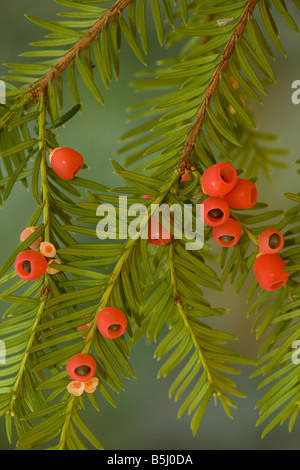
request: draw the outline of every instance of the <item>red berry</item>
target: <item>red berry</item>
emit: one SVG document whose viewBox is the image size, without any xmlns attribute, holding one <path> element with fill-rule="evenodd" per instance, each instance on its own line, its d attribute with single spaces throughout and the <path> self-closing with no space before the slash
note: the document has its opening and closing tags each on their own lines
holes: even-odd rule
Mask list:
<svg viewBox="0 0 300 470">
<path fill-rule="evenodd" d="M 150 218 L 149 222 L 148 237 L 148 243 L 158 246 L 165 245 L 169 243 L 173 237 L 173 235 L 164 228 L 163 225 L 158 222 L 157 230 L 153 229 L 153 233 L 152 234 L 152 229 L 153 227 L 150 220 L 157 221 L 157 217 L 158 216 L 154 215 Z M 153 197 L 149 195 L 143 195 L 140 197 L 147 199 L 152 199 Z"/>
<path fill-rule="evenodd" d="M 218 226 L 224 224 L 228 219 L 230 215 L 230 209 L 228 203 L 224 199 L 216 197 L 209 197 L 203 201 L 200 207 L 201 216 L 205 224 L 211 226 Z"/>
<path fill-rule="evenodd" d="M 259 284 L 262 288 L 268 291 L 272 291 L 276 290 L 280 288 L 287 282 L 289 277 L 289 273 L 281 270 L 286 266 L 283 260 L 279 255 L 275 254 L 262 254 L 257 257 L 254 263 L 254 273 Z"/>
<path fill-rule="evenodd" d="M 53 170 L 59 177 L 65 180 L 69 180 L 75 177 L 78 171 L 82 168 L 84 161 L 82 155 L 76 151 L 70 148 L 60 147 L 55 149 L 50 153 L 49 160 Z"/>
<path fill-rule="evenodd" d="M 181 182 L 190 182 L 196 179 L 195 169 L 190 170 L 186 169 L 183 175 L 181 176 L 180 181 Z"/>
<path fill-rule="evenodd" d="M 270 228 L 263 231 L 260 236 L 258 240 L 258 245 L 261 252 L 265 254 L 275 254 L 281 251 L 284 246 L 284 240 L 283 236 L 281 232 L 275 229 Z"/>
<path fill-rule="evenodd" d="M 183 182 L 187 182 L 191 181 L 190 176 L 191 172 L 190 171 L 186 169 L 184 174 L 181 176 L 180 181 Z M 193 178 L 194 180 L 195 178 L 194 174 L 193 176 L 192 174 Z"/>
<path fill-rule="evenodd" d="M 188 170 L 186 169 L 184 174 L 181 176 L 180 181 L 181 182 L 191 182 L 191 177 L 192 175 L 192 180 L 195 180 L 196 177 L 192 170 Z M 199 192 L 195 195 L 194 194 L 193 198 L 197 198 L 201 195 L 203 194 L 202 187 Z"/>
<path fill-rule="evenodd" d="M 85 330 L 90 328 L 91 324 L 91 322 L 89 322 L 85 324 L 78 327 L 77 328 L 78 332 L 79 331 Z M 86 339 L 87 339 L 88 335 L 88 333 L 86 334 L 81 338 Z M 89 315 L 86 315 L 82 318 L 90 317 L 93 315 L 91 314 L 87 314 Z"/>
<path fill-rule="evenodd" d="M 225 223 L 219 226 L 215 226 L 212 230 L 212 234 L 214 239 L 220 246 L 225 247 L 229 247 L 233 246 L 237 244 L 241 236 L 242 231 L 239 223 L 233 219 L 229 218 Z"/>
<path fill-rule="evenodd" d="M 27 250 L 18 255 L 15 261 L 15 268 L 19 277 L 25 280 L 30 281 L 35 280 L 41 277 L 45 274 L 48 265 L 45 257 L 39 252 Z"/>
<path fill-rule="evenodd" d="M 119 337 L 125 333 L 127 326 L 127 321 L 126 317 L 122 311 L 116 308 L 112 307 L 106 307 L 99 311 L 97 317 L 97 323 L 98 329 L 101 335 L 109 339 L 114 339 Z"/>
<path fill-rule="evenodd" d="M 91 379 L 96 374 L 97 365 L 94 359 L 90 356 L 86 354 L 77 354 L 70 358 L 66 366 L 66 369 L 70 377 L 74 380 L 81 382 L 85 382 Z"/>
<path fill-rule="evenodd" d="M 148 243 L 158 246 L 167 245 L 172 240 L 173 236 L 173 234 L 167 231 L 159 221 L 157 226 L 157 217 L 158 216 L 154 215 L 150 218 L 149 222 L 148 239 Z M 151 223 L 153 220 L 153 223 L 155 219 L 157 227 L 157 228 Z"/>
<path fill-rule="evenodd" d="M 201 181 L 202 188 L 204 193 L 210 196 L 217 197 L 223 196 L 233 190 L 237 182 L 237 173 L 235 169 L 231 164 L 224 162 L 220 162 L 210 167 L 204 172 L 202 176 Z"/>
<path fill-rule="evenodd" d="M 253 182 L 245 179 L 238 179 L 237 183 L 233 190 L 229 193 L 224 196 L 225 201 L 226 200 L 230 207 L 237 209 L 250 209 L 256 204 L 258 195 L 256 187 Z"/>
</svg>

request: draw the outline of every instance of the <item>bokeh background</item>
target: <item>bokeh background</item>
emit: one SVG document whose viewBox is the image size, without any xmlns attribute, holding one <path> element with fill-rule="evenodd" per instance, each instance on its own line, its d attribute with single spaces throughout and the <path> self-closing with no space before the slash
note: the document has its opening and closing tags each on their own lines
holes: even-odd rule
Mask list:
<svg viewBox="0 0 300 470">
<path fill-rule="evenodd" d="M 157 373 L 160 366 L 153 357 L 155 345 L 146 345 L 142 340 L 132 351 L 132 364 L 137 376 L 125 383 L 126 391 L 116 397 L 117 409 L 112 408 L 103 400 L 100 413 L 87 409 L 85 419 L 107 450 L 159 449 L 198 450 L 226 449 L 275 450 L 300 449 L 300 422 L 297 423 L 292 434 L 288 433 L 287 426 L 278 427 L 262 441 L 261 436 L 262 429 L 255 426 L 258 415 L 255 405 L 262 393 L 258 388 L 259 380 L 248 378 L 254 369 L 248 367 L 241 368 L 241 375 L 236 378 L 237 386 L 247 394 L 247 399 L 237 401 L 238 407 L 234 412 L 233 421 L 226 417 L 221 406 L 215 407 L 212 402 L 209 406 L 197 435 L 193 439 L 190 428 L 190 418 L 185 415 L 178 421 L 177 414 L 180 405 L 168 398 L 168 392 L 173 376 L 157 380 Z M 106 104 L 102 107 L 96 103 L 84 86 L 80 89 L 83 102 L 83 116 L 77 115 L 59 134 L 60 145 L 73 147 L 84 154 L 90 169 L 90 178 L 113 186 L 121 183 L 113 172 L 109 159 L 116 158 L 119 137 L 126 129 L 127 107 L 140 98 L 129 85 L 135 74 L 143 68 L 124 43 L 121 54 L 121 72 L 119 81 L 111 84 L 109 91 L 102 89 Z M 295 161 L 299 159 L 300 135 L 300 106 L 293 105 L 291 99 L 292 91 L 291 86 L 294 80 L 300 80 L 299 52 L 300 48 L 299 36 L 292 32 L 283 20 L 279 20 L 280 36 L 287 53 L 287 58 L 281 57 L 273 47 L 276 57 L 275 68 L 278 84 L 268 89 L 268 96 L 263 98 L 263 106 L 253 105 L 259 129 L 279 135 L 277 146 L 291 149 L 291 153 L 285 158 L 290 167 L 286 170 L 272 170 L 272 182 L 268 184 L 262 176 L 258 183 L 260 199 L 269 203 L 272 209 L 288 209 L 292 204 L 282 195 L 286 192 L 299 192 L 299 177 Z M 49 0 L 40 1 L 34 0 L 11 0 L 0 4 L 0 63 L 18 62 L 18 54 L 29 49 L 28 43 L 43 38 L 45 31 L 28 22 L 24 17 L 25 13 L 50 20 L 63 8 Z M 234 333 L 239 339 L 234 346 L 241 354 L 255 358 L 260 345 L 251 331 L 252 319 L 245 318 L 248 307 L 245 302 L 247 286 L 235 297 L 231 286 L 227 285 L 221 294 L 207 292 L 208 298 L 215 307 L 225 307 L 231 310 L 219 321 L 218 328 Z M 31 196 L 19 183 L 0 212 L 0 265 L 18 244 L 20 231 L 27 222 L 35 207 Z M 170 55 L 174 52 L 163 50 L 158 43 L 151 18 L 149 18 L 150 49 L 148 59 L 149 66 L 154 65 L 157 59 Z M 0 449 L 6 450 L 11 449 L 6 438 L 3 418 L 0 422 Z M 288 5 L 295 20 L 300 26 L 300 14 L 289 0 Z M 66 97 L 65 111 L 73 105 Z M 0 75 L 6 74 L 6 68 L 0 65 Z M 0 303 L 0 318 L 5 306 Z"/>
</svg>

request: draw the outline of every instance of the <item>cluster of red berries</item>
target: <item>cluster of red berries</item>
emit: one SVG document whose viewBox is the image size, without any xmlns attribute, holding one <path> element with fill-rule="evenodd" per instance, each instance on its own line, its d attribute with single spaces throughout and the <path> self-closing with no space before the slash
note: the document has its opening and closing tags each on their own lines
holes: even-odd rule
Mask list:
<svg viewBox="0 0 300 470">
<path fill-rule="evenodd" d="M 202 175 L 201 185 L 204 193 L 209 196 L 202 204 L 202 217 L 205 223 L 212 227 L 212 234 L 215 241 L 220 245 L 224 247 L 234 246 L 240 239 L 242 230 L 240 224 L 235 220 L 230 217 L 230 208 L 239 209 L 250 209 L 257 203 L 257 190 L 253 182 L 238 177 L 235 168 L 229 163 L 222 162 L 209 167 Z M 259 284 L 264 290 L 271 291 L 281 288 L 287 281 L 289 277 L 288 272 L 284 271 L 285 265 L 284 261 L 278 254 L 282 249 L 284 245 L 284 239 L 282 233 L 275 229 L 271 228 L 263 231 L 258 240 L 258 246 L 260 251 L 254 263 L 254 273 Z"/>
<path fill-rule="evenodd" d="M 23 279 L 29 281 L 35 280 L 43 276 L 47 272 L 50 274 L 56 274 L 58 271 L 49 265 L 54 264 L 60 264 L 60 261 L 52 259 L 49 262 L 47 258 L 54 258 L 56 253 L 54 245 L 48 242 L 44 242 L 40 235 L 30 246 L 30 250 L 26 250 L 18 255 L 15 261 L 15 268 L 19 276 Z M 65 148 L 57 148 L 51 151 L 49 157 L 49 161 L 53 170 L 61 179 L 68 180 L 72 179 L 82 167 L 84 162 L 82 156 L 76 151 L 72 149 L 64 147 Z M 23 243 L 36 229 L 36 227 L 28 227 L 21 234 L 20 239 Z M 32 251 L 38 249 L 41 251 Z"/>
<path fill-rule="evenodd" d="M 84 354 L 76 354 L 70 358 L 67 364 L 66 369 L 73 381 L 68 384 L 68 391 L 74 395 L 79 396 L 85 391 L 88 393 L 93 393 L 98 385 L 98 380 L 95 376 L 97 365 L 94 359 L 90 355 Z M 100 333 L 103 337 L 110 339 L 115 339 L 121 336 L 125 333 L 127 326 L 127 321 L 126 317 L 122 311 L 113 307 L 107 307 L 100 310 L 97 315 L 97 326 Z M 90 327 L 90 323 L 78 328 L 79 331 Z M 87 334 L 83 337 L 86 338 Z"/>
<path fill-rule="evenodd" d="M 212 234 L 215 241 L 220 245 L 224 247 L 231 247 L 238 243 L 242 232 L 240 224 L 235 220 L 230 217 L 230 208 L 239 209 L 250 209 L 257 203 L 257 191 L 254 183 L 249 180 L 238 178 L 237 172 L 231 164 L 224 162 L 220 162 L 208 168 L 203 174 L 201 180 L 201 189 L 194 197 L 198 197 L 204 194 L 208 196 L 201 204 L 201 216 L 205 224 L 212 227 Z M 148 242 L 159 246 L 168 244 L 174 236 L 166 230 L 160 223 L 158 225 L 159 229 L 157 233 L 151 233 L 151 223 L 154 216 L 150 220 Z M 181 182 L 187 182 L 191 180 L 190 175 L 193 173 L 187 169 L 180 179 Z M 152 198 L 152 196 L 144 195 L 143 198 Z"/>
<path fill-rule="evenodd" d="M 235 245 L 239 242 L 242 232 L 240 224 L 231 217 L 231 209 L 251 209 L 256 204 L 258 195 L 256 187 L 252 181 L 238 177 L 237 171 L 230 163 L 220 162 L 209 167 L 202 175 L 200 191 L 194 198 L 204 194 L 208 196 L 201 204 L 201 216 L 205 224 L 212 227 L 212 235 L 217 244 L 223 247 L 230 247 Z M 289 278 L 288 272 L 282 270 L 286 265 L 283 260 L 278 254 L 282 249 L 284 245 L 283 235 L 277 229 L 266 229 L 259 238 L 258 243 L 260 251 L 254 264 L 254 272 L 259 285 L 266 290 L 276 290 L 283 286 Z M 148 242 L 157 245 L 164 245 L 169 243 L 173 235 L 169 233 L 159 224 L 159 233 L 150 236 L 152 216 L 150 221 Z M 181 182 L 191 181 L 192 172 L 187 169 L 181 178 Z M 141 196 L 146 199 L 152 196 Z"/>
<path fill-rule="evenodd" d="M 47 270 L 50 275 L 59 272 L 49 265 L 55 263 L 60 263 L 60 260 L 52 260 L 48 262 L 46 258 L 54 258 L 56 251 L 54 245 L 48 242 L 44 242 L 40 235 L 30 247 L 31 249 L 23 252 L 18 255 L 15 261 L 15 268 L 18 274 L 23 279 L 28 280 L 35 280 L 43 276 Z M 98 385 L 99 379 L 95 377 L 97 366 L 96 362 L 89 354 L 77 354 L 69 359 L 66 368 L 69 376 L 74 380 L 68 384 L 68 391 L 76 396 L 80 396 L 85 390 L 88 393 L 93 393 Z M 63 180 L 71 180 L 83 166 L 83 157 L 75 150 L 68 148 L 56 148 L 49 154 L 49 161 L 54 172 Z M 123 312 L 116 308 L 111 307 L 107 307 L 98 312 L 97 319 L 97 327 L 102 336 L 111 339 L 117 338 L 125 333 L 127 326 L 127 320 Z M 36 229 L 36 227 L 29 227 L 24 230 L 20 237 L 20 241 L 25 241 Z M 91 327 L 89 323 L 78 328 L 78 330 L 83 330 Z M 33 251 L 38 249 L 41 251 Z"/>
<path fill-rule="evenodd" d="M 236 170 L 230 163 L 222 162 L 211 166 L 202 174 L 201 184 L 203 193 L 210 196 L 203 201 L 201 208 L 201 215 L 205 224 L 212 227 L 212 235 L 217 244 L 223 247 L 230 247 L 237 244 L 241 236 L 242 231 L 240 225 L 237 221 L 230 217 L 230 209 L 250 209 L 257 203 L 257 190 L 254 183 L 246 179 L 238 178 Z"/>
</svg>

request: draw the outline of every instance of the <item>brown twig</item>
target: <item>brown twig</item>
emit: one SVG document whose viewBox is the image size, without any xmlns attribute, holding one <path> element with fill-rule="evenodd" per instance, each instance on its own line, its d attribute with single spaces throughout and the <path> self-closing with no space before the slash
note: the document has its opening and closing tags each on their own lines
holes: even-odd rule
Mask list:
<svg viewBox="0 0 300 470">
<path fill-rule="evenodd" d="M 32 86 L 28 96 L 37 99 L 41 95 L 46 95 L 49 81 L 55 79 L 65 71 L 75 58 L 78 53 L 80 53 L 88 47 L 102 30 L 104 26 L 108 24 L 116 18 L 120 12 L 122 12 L 133 0 L 117 0 L 110 10 L 102 16 L 89 31 L 87 35 L 81 38 L 68 52 L 58 63 L 56 66 L 51 69 L 48 73 Z"/>
<path fill-rule="evenodd" d="M 222 55 L 222 59 L 214 71 L 212 78 L 208 86 L 196 115 L 193 126 L 188 136 L 182 153 L 182 157 L 177 167 L 182 170 L 189 164 L 191 155 L 194 148 L 195 142 L 203 124 L 206 113 L 206 109 L 213 97 L 219 83 L 221 73 L 224 72 L 230 59 L 234 53 L 236 41 L 241 37 L 248 22 L 249 15 L 253 14 L 255 8 L 259 0 L 249 0 L 241 15 L 240 19 L 225 47 Z"/>
</svg>

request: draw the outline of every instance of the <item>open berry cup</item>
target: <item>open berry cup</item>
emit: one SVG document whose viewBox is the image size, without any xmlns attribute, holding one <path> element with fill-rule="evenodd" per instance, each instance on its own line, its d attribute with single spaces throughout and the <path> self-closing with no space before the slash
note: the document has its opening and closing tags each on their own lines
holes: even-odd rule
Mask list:
<svg viewBox="0 0 300 470">
<path fill-rule="evenodd" d="M 261 252 L 265 254 L 274 254 L 278 253 L 283 249 L 284 245 L 284 238 L 281 232 L 275 229 L 271 228 L 263 231 L 259 237 L 258 242 L 258 246 Z"/>
<path fill-rule="evenodd" d="M 75 355 L 70 358 L 67 364 L 66 368 L 67 372 L 72 379 L 76 381 L 84 382 L 88 381 L 93 378 L 97 370 L 97 366 L 95 360 L 89 355 L 80 353 Z"/>
<path fill-rule="evenodd" d="M 213 227 L 212 232 L 213 237 L 217 244 L 223 247 L 231 247 L 235 245 L 239 242 L 242 232 L 240 224 L 236 221 L 230 218 L 226 222 L 219 226 Z"/>
<path fill-rule="evenodd" d="M 205 224 L 213 227 L 221 225 L 225 223 L 228 219 L 230 215 L 230 209 L 228 203 L 224 199 L 216 197 L 209 197 L 203 201 L 200 207 L 200 211 L 201 217 Z"/>
<path fill-rule="evenodd" d="M 233 190 L 236 184 L 238 179 L 236 170 L 232 165 L 226 162 L 220 162 L 208 168 L 203 174 L 201 180 L 202 189 L 204 193 L 210 196 L 215 197 L 219 197 L 223 196 Z"/>
<path fill-rule="evenodd" d="M 99 331 L 103 337 L 110 339 L 115 339 L 121 336 L 125 333 L 127 326 L 127 321 L 126 317 L 122 311 L 114 307 L 106 307 L 99 311 L 97 317 L 97 326 Z"/>
<path fill-rule="evenodd" d="M 29 281 L 35 280 L 40 278 L 46 273 L 48 264 L 46 258 L 39 252 L 27 250 L 17 255 L 15 262 L 15 267 L 16 271 L 20 278 Z"/>
</svg>

